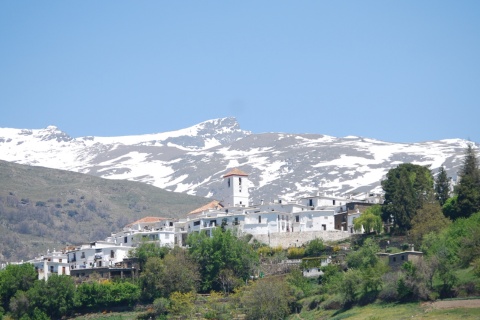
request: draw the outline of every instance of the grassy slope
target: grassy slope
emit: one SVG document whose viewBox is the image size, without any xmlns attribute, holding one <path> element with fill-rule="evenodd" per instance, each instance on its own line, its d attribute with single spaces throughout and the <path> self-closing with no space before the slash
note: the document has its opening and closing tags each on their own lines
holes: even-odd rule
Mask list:
<svg viewBox="0 0 480 320">
<path fill-rule="evenodd" d="M 170 192 L 143 183 L 121 180 L 109 180 L 82 174 L 59 170 L 21 165 L 0 161 L 0 262 L 31 258 L 48 248 L 60 248 L 65 245 L 99 240 L 113 232 L 118 231 L 126 224 L 146 216 L 175 217 L 183 217 L 190 211 L 210 201 L 209 199 Z"/>
<path fill-rule="evenodd" d="M 480 306 L 477 308 L 462 308 L 438 310 L 430 309 L 426 306 L 419 303 L 409 303 L 407 304 L 372 304 L 361 307 L 355 307 L 351 309 L 338 311 L 332 310 L 318 310 L 304 311 L 299 314 L 291 315 L 288 319 L 303 319 L 307 320 L 328 319 L 334 319 L 338 320 L 342 319 L 361 320 L 400 319 L 409 319 L 413 318 L 418 319 L 480 319 Z"/>
</svg>

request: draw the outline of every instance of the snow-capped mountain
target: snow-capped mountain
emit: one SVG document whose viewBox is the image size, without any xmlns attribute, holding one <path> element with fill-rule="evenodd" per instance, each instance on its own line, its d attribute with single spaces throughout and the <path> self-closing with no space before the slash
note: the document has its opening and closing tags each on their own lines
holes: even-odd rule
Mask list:
<svg viewBox="0 0 480 320">
<path fill-rule="evenodd" d="M 241 129 L 235 118 L 222 118 L 203 122 L 192 127 L 176 131 L 144 135 L 116 137 L 90 137 L 72 138 L 54 126 L 33 130 L 0 128 L 0 160 L 73 171 L 114 179 L 125 179 L 145 182 L 164 189 L 201 196 L 215 197 L 220 187 L 222 176 L 229 168 L 237 167 L 250 174 L 251 196 L 254 201 L 261 199 L 290 198 L 320 193 L 348 194 L 373 191 L 380 191 L 380 181 L 390 169 L 405 161 L 428 166 L 435 172 L 441 165 L 445 166 L 450 176 L 454 177 L 462 163 L 464 151 L 468 142 L 460 139 L 454 139 L 407 144 L 387 142 L 353 136 L 339 138 L 318 134 L 252 133 Z"/>
</svg>

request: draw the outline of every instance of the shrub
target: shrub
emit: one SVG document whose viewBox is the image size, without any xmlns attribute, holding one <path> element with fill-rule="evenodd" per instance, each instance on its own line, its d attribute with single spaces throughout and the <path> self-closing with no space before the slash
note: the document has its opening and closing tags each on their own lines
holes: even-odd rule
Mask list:
<svg viewBox="0 0 480 320">
<path fill-rule="evenodd" d="M 298 248 L 292 247 L 294 248 L 289 248 L 287 253 L 287 257 L 290 259 L 299 259 L 304 257 L 305 253 L 305 249 L 303 248 Z"/>
</svg>

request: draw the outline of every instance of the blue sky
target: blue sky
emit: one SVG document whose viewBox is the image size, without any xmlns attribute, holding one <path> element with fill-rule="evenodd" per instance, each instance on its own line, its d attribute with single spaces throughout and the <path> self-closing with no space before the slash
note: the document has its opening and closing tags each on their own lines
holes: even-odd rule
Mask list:
<svg viewBox="0 0 480 320">
<path fill-rule="evenodd" d="M 37 128 L 55 125 L 72 136 L 109 136 L 151 133 L 180 129 L 209 119 L 235 116 L 243 129 L 255 132 L 319 133 L 337 136 L 355 135 L 395 142 L 411 142 L 459 137 L 480 143 L 480 1 L 159 1 L 0 1 L 0 127 Z"/>
</svg>

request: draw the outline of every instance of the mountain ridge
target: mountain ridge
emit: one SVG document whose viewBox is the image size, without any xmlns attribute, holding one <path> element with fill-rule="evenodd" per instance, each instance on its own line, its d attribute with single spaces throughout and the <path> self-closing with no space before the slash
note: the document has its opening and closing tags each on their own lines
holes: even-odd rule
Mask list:
<svg viewBox="0 0 480 320">
<path fill-rule="evenodd" d="M 250 174 L 252 199 L 294 198 L 320 192 L 335 193 L 340 195 L 380 191 L 380 182 L 390 168 L 405 162 L 427 165 L 435 172 L 442 164 L 446 167 L 449 176 L 455 177 L 463 158 L 463 153 L 468 141 L 460 139 L 449 139 L 411 143 L 397 143 L 356 136 L 336 137 L 318 134 L 268 133 L 254 133 L 242 130 L 235 117 L 208 120 L 187 128 L 161 133 L 114 137 L 87 137 L 73 138 L 53 125 L 43 129 L 0 129 L 0 159 L 23 164 L 37 165 L 89 174 L 111 179 L 124 179 L 143 182 L 168 190 L 206 197 L 221 197 L 221 175 L 230 168 L 237 167 Z"/>
</svg>

